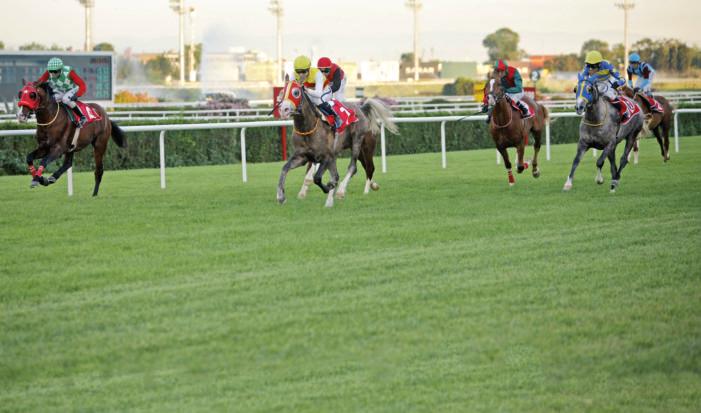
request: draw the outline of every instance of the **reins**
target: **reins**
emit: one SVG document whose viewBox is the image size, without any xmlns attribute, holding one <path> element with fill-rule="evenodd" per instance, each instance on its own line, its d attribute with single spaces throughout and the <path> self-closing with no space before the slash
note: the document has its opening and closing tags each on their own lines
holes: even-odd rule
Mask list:
<svg viewBox="0 0 701 413">
<path fill-rule="evenodd" d="M 316 123 L 314 127 L 314 128 L 307 132 L 304 132 L 300 131 L 293 126 L 293 129 L 294 133 L 295 133 L 302 136 L 307 136 L 313 134 L 317 129 L 319 125 L 319 120 L 321 119 L 317 117 L 316 119 Z"/>
<path fill-rule="evenodd" d="M 509 109 L 509 111 L 510 117 L 508 122 L 504 125 L 498 125 L 496 121 L 496 118 L 493 113 L 492 117 L 492 122 L 496 128 L 505 128 L 509 126 L 512 122 L 513 118 L 513 109 L 510 104 L 507 100 L 507 105 Z M 500 100 L 504 99 L 503 95 L 502 97 Z M 496 110 L 496 102 L 495 105 L 495 109 L 493 110 Z"/>
</svg>

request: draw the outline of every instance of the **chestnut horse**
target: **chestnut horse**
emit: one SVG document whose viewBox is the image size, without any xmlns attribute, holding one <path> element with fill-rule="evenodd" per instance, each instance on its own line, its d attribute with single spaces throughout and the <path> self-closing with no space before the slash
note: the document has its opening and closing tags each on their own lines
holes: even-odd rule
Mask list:
<svg viewBox="0 0 701 413">
<path fill-rule="evenodd" d="M 39 184 L 47 186 L 56 182 L 62 174 L 72 166 L 74 153 L 91 144 L 93 148 L 95 164 L 95 183 L 93 196 L 97 196 L 103 173 L 103 157 L 111 135 L 118 147 L 126 148 L 126 137 L 124 133 L 113 121 L 109 120 L 104 109 L 95 103 L 87 104 L 102 118 L 91 122 L 77 130 L 75 125 L 67 113 L 72 110 L 53 100 L 51 87 L 46 83 L 37 84 L 33 83 L 26 83 L 18 95 L 20 101 L 18 105 L 21 109 L 17 115 L 19 122 L 26 122 L 32 113 L 36 113 L 37 128 L 36 132 L 37 148 L 28 154 L 26 159 L 32 178 L 30 187 L 34 188 Z M 47 179 L 42 174 L 47 165 L 64 155 L 63 165 Z M 39 168 L 35 170 L 34 159 L 41 159 Z"/>
<path fill-rule="evenodd" d="M 379 187 L 373 178 L 375 168 L 373 158 L 381 122 L 390 132 L 397 133 L 397 128 L 390 118 L 392 114 L 385 105 L 376 99 L 369 99 L 362 105 L 344 104 L 354 111 L 358 119 L 337 136 L 305 91 L 303 86 L 294 81 L 288 81 L 281 95 L 281 99 L 278 103 L 282 119 L 292 116 L 294 123 L 294 133 L 292 139 L 295 151 L 282 168 L 277 191 L 277 201 L 282 204 L 286 201 L 284 188 L 287 172 L 308 163 L 308 173 L 301 191 L 298 196 L 304 199 L 313 172 L 313 182 L 321 188 L 323 192 L 328 194 L 325 206 L 332 207 L 335 191 L 338 198 L 343 198 L 350 180 L 357 171 L 356 162 L 360 161 L 366 173 L 365 195 L 372 189 L 378 191 Z M 339 178 L 335 157 L 344 149 L 351 149 L 351 160 L 345 177 L 336 190 Z M 323 184 L 322 177 L 327 169 L 332 176 L 328 184 Z M 315 173 L 311 163 L 318 163 L 319 167 Z"/>
<path fill-rule="evenodd" d="M 645 125 L 645 129 L 652 131 L 655 136 L 660 147 L 664 163 L 670 159 L 669 150 L 669 136 L 673 114 L 673 108 L 667 99 L 661 96 L 655 96 L 654 99 L 658 101 L 662 107 L 664 111 L 663 113 L 651 111 L 647 98 L 641 95 L 641 92 L 634 93 L 634 90 L 624 85 L 621 89 L 622 93 L 630 98 L 634 98 L 643 111 L 646 119 Z M 638 144 L 636 140 L 634 147 L 635 164 L 637 163 L 638 153 Z"/>
<path fill-rule="evenodd" d="M 535 114 L 532 118 L 522 119 L 521 112 L 512 106 L 499 80 L 492 75 L 486 84 L 484 90 L 487 95 L 491 119 L 489 125 L 490 133 L 503 160 L 508 174 L 508 181 L 510 186 L 514 185 L 515 181 L 512 171 L 512 165 L 506 148 L 515 147 L 517 151 L 517 173 L 522 173 L 524 169 L 528 168 L 528 163 L 524 161 L 524 153 L 528 140 L 529 133 L 534 137 L 534 156 L 532 162 L 532 175 L 537 179 L 540 175 L 540 170 L 538 166 L 538 155 L 541 145 L 541 136 L 548 118 L 548 111 L 543 105 L 535 103 L 530 97 L 524 96 L 522 100 L 528 105 Z"/>
</svg>

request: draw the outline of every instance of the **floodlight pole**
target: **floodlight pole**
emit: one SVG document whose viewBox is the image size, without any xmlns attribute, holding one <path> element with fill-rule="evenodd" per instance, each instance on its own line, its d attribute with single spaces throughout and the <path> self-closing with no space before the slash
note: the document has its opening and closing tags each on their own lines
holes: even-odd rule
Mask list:
<svg viewBox="0 0 701 413">
<path fill-rule="evenodd" d="M 628 14 L 630 10 L 634 8 L 634 4 L 633 0 L 624 0 L 620 3 L 616 3 L 616 7 L 622 9 L 624 13 L 624 45 L 625 55 L 623 59 L 625 69 L 627 66 L 627 59 L 630 54 L 630 50 L 628 36 Z"/>
<path fill-rule="evenodd" d="M 280 84 L 282 83 L 282 27 L 284 11 L 283 9 L 282 0 L 271 0 L 269 10 L 276 18 L 276 43 L 277 41 L 276 60 L 275 75 L 273 79 L 275 83 Z"/>
<path fill-rule="evenodd" d="M 413 46 L 414 62 L 414 80 L 417 81 L 419 80 L 419 63 L 418 46 L 419 42 L 418 27 L 418 14 L 422 6 L 421 0 L 407 0 L 405 5 L 409 8 L 413 10 L 414 20 Z"/>
<path fill-rule="evenodd" d="M 79 3 L 84 6 L 85 12 L 85 30 L 84 51 L 91 51 L 93 46 L 92 37 L 92 10 L 94 6 L 94 0 L 79 0 Z"/>
</svg>

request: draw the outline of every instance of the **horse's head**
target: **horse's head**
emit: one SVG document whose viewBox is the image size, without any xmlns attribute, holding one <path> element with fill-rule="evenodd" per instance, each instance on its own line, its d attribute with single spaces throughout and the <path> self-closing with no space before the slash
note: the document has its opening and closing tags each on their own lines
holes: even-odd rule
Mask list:
<svg viewBox="0 0 701 413">
<path fill-rule="evenodd" d="M 283 119 L 287 119 L 295 112 L 299 111 L 302 100 L 303 90 L 300 84 L 293 80 L 294 81 L 288 81 L 279 96 L 277 104 L 279 108 L 280 117 Z"/>
<path fill-rule="evenodd" d="M 22 123 L 27 121 L 33 112 L 34 112 L 39 108 L 45 106 L 45 102 L 49 101 L 50 92 L 48 84 L 38 84 L 31 82 L 24 84 L 23 88 L 19 91 L 18 96 L 19 101 L 18 106 L 20 109 L 17 114 L 18 121 Z"/>
<path fill-rule="evenodd" d="M 487 96 L 489 107 L 494 107 L 498 102 L 504 98 L 505 93 L 501 85 L 500 78 L 491 75 L 484 88 L 484 92 Z"/>
<path fill-rule="evenodd" d="M 586 78 L 580 73 L 578 76 L 578 81 L 576 89 L 576 112 L 580 115 L 588 108 L 592 105 L 597 102 L 599 95 L 599 91 L 596 85 Z"/>
</svg>

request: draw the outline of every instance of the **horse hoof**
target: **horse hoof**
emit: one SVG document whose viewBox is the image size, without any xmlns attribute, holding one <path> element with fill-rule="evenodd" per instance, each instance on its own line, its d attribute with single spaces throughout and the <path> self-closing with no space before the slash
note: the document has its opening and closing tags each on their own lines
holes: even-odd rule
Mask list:
<svg viewBox="0 0 701 413">
<path fill-rule="evenodd" d="M 331 201 L 327 201 L 325 204 L 326 209 L 327 208 L 331 208 L 335 205 L 334 204 L 332 200 Z"/>
<path fill-rule="evenodd" d="M 538 178 L 541 174 L 540 170 L 537 168 L 535 168 L 532 173 L 532 174 L 534 178 Z"/>
<path fill-rule="evenodd" d="M 563 187 L 563 191 L 568 191 L 572 189 L 572 183 L 568 181 L 568 182 L 565 183 Z"/>
<path fill-rule="evenodd" d="M 30 184 L 30 189 L 32 189 L 38 186 L 39 184 L 39 182 L 35 180 L 32 180 Z"/>
<path fill-rule="evenodd" d="M 373 181 L 370 185 L 370 188 L 374 191 L 378 191 L 380 188 L 379 184 Z"/>
<path fill-rule="evenodd" d="M 299 200 L 300 199 L 305 199 L 307 195 L 307 193 L 303 191 L 300 191 L 297 196 Z"/>
<path fill-rule="evenodd" d="M 345 197 L 345 192 L 337 192 L 335 195 L 336 198 L 339 199 L 344 199 Z"/>
<path fill-rule="evenodd" d="M 604 183 L 604 181 L 603 177 L 596 177 L 595 182 L 600 185 Z"/>
<path fill-rule="evenodd" d="M 509 187 L 513 187 L 515 184 L 515 182 L 509 182 Z"/>
<path fill-rule="evenodd" d="M 48 184 L 52 184 L 56 182 L 57 180 L 54 176 L 50 176 L 47 180 Z"/>
<path fill-rule="evenodd" d="M 285 204 L 286 200 L 286 198 L 284 197 L 278 197 L 277 200 L 277 202 L 281 205 Z"/>
</svg>

